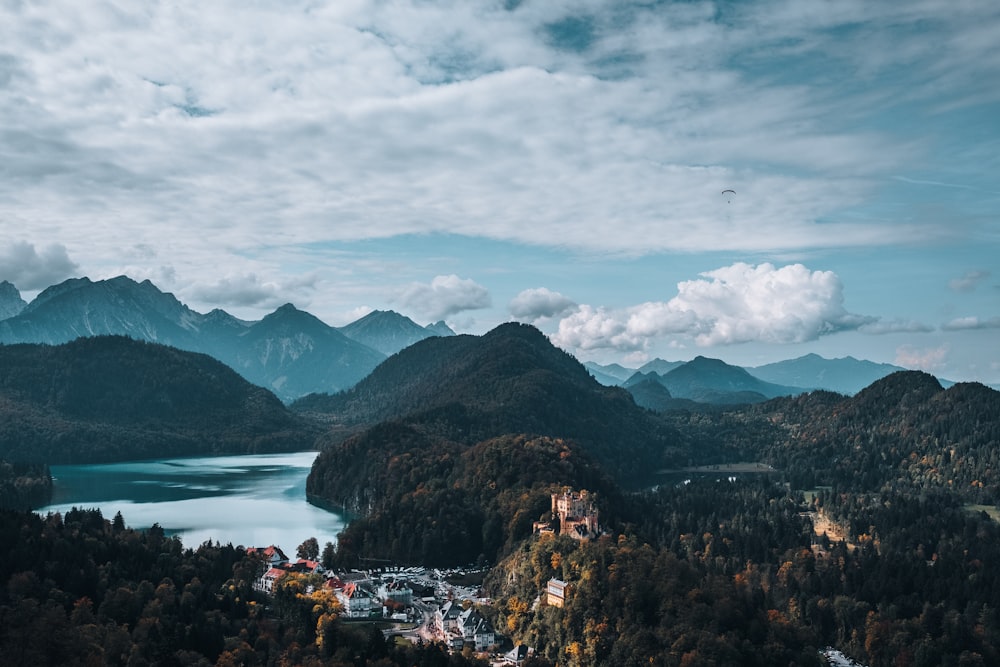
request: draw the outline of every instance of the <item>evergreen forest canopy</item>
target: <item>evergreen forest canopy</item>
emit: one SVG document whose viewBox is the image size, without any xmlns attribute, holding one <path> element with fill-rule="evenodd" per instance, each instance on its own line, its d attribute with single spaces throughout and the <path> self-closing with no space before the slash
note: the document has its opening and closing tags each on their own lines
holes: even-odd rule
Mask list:
<svg viewBox="0 0 1000 667">
<path fill-rule="evenodd" d="M 11 461 L 52 464 L 115 461 L 157 457 L 309 450 L 319 430 L 315 425 L 289 412 L 273 394 L 244 380 L 224 364 L 208 356 L 117 336 L 86 337 L 58 346 L 31 344 L 0 345 L 0 457 Z"/>
<path fill-rule="evenodd" d="M 307 489 L 317 503 L 346 507 L 357 514 L 326 558 L 331 566 L 354 567 L 369 557 L 429 566 L 480 563 L 493 565 L 485 586 L 494 604 L 482 609 L 500 633 L 537 648 L 536 665 L 819 665 L 819 649 L 833 645 L 869 666 L 1000 664 L 1000 575 L 987 565 L 1000 559 L 999 526 L 982 509 L 1000 502 L 997 461 L 1000 444 L 1000 392 L 970 382 L 945 389 L 926 373 L 899 372 L 850 397 L 823 391 L 711 411 L 674 409 L 659 413 L 639 408 L 624 389 L 599 386 L 573 358 L 556 349 L 532 326 L 505 325 L 484 336 L 425 340 L 391 357 L 356 388 L 334 396 L 308 396 L 267 423 L 324 433 Z M 108 663 L 217 664 L 294 662 L 337 665 L 472 664 L 424 646 L 400 653 L 325 616 L 328 612 L 291 593 L 278 595 L 273 609 L 252 608 L 244 591 L 250 575 L 239 549 L 205 545 L 190 553 L 162 536 L 133 533 L 92 513 L 73 513 L 64 519 L 4 514 L 6 537 L 21 531 L 44 561 L 15 559 L 0 595 L 0 651 L 36 650 L 41 664 L 60 664 L 70 650 L 29 640 L 46 626 L 59 627 Z M 115 383 L 90 385 L 91 403 L 60 394 L 57 382 L 33 389 L 5 380 L 0 389 L 5 404 L 27 403 L 43 415 L 132 428 L 139 422 L 153 431 L 172 422 L 170 407 L 125 402 L 126 416 L 103 420 L 101 393 L 115 391 Z M 597 501 L 604 535 L 586 542 L 531 534 L 533 521 L 549 518 L 550 494 L 566 487 L 588 490 Z M 123 542 L 148 561 L 139 544 L 150 541 L 157 565 L 144 574 L 122 572 Z M 568 582 L 570 593 L 563 608 L 533 604 L 552 576 Z M 766 463 L 768 474 L 730 475 L 724 466 L 738 462 Z M 199 382 L 201 356 L 180 363 L 185 382 Z M 174 604 L 188 592 L 205 605 L 203 617 Z M 225 588 L 211 596 L 186 589 L 195 579 Z M 232 403 L 192 390 L 224 415 Z M 86 362 L 70 360 L 69 379 L 88 376 Z M 124 360 L 144 358 L 130 343 L 114 354 Z M 12 365 L 11 378 L 30 377 L 33 364 Z M 103 360 L 97 366 L 134 379 L 125 369 Z M 66 544 L 84 539 L 88 561 Z M 147 345 L 168 358 L 188 353 Z M 96 351 L 123 341 L 96 338 Z M 161 394 L 153 382 L 147 401 Z"/>
</svg>

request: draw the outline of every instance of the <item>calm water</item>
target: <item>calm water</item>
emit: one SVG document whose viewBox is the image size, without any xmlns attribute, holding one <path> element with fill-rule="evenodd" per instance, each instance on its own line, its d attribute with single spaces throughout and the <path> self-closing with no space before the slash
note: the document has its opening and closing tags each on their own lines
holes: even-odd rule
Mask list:
<svg viewBox="0 0 1000 667">
<path fill-rule="evenodd" d="M 321 547 L 328 541 L 336 544 L 336 534 L 345 526 L 343 517 L 308 504 L 305 495 L 306 478 L 318 452 L 284 454 L 167 459 L 95 465 L 51 466 L 54 483 L 53 503 L 37 512 L 64 512 L 73 507 L 100 508 L 105 518 L 112 519 L 119 510 L 128 526 L 141 529 L 157 523 L 170 535 L 179 535 L 185 547 L 196 547 L 207 540 L 246 546 L 279 545 L 291 558 L 299 544 L 309 537 L 316 537 Z"/>
</svg>

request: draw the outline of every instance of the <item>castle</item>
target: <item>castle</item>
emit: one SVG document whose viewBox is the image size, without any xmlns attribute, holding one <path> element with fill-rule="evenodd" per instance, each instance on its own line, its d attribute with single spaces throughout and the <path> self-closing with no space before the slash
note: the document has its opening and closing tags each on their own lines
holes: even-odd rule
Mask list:
<svg viewBox="0 0 1000 667">
<path fill-rule="evenodd" d="M 558 534 L 566 535 L 579 540 L 585 540 L 598 536 L 600 532 L 597 507 L 586 490 L 575 492 L 566 487 L 562 493 L 552 493 L 551 498 L 551 512 L 553 519 L 558 518 Z M 533 528 L 535 533 L 544 534 L 552 534 L 556 532 L 551 521 L 534 522 Z"/>
</svg>

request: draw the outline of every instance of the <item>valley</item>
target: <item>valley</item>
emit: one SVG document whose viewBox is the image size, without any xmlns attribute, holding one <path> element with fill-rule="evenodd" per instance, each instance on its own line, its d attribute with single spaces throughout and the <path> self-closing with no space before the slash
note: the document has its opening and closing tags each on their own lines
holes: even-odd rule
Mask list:
<svg viewBox="0 0 1000 667">
<path fill-rule="evenodd" d="M 865 665 L 924 664 L 999 658 L 1000 637 L 989 631 L 1000 596 L 1000 579 L 983 564 L 1000 560 L 1000 529 L 989 513 L 1000 499 L 1000 392 L 971 382 L 945 386 L 927 373 L 896 371 L 849 396 L 821 390 L 740 403 L 687 402 L 655 410 L 640 406 L 627 387 L 605 385 L 533 327 L 509 322 L 482 336 L 431 336 L 398 351 L 347 391 L 305 396 L 287 405 L 209 356 L 111 335 L 56 345 L 0 345 L 0 444 L 14 485 L 55 478 L 54 494 L 71 473 L 94 483 L 88 495 L 44 505 L 43 513 L 0 512 L 1 538 L 18 545 L 0 593 L 0 650 L 50 663 L 70 650 L 95 657 L 124 649 L 152 663 L 231 664 L 236 658 L 261 664 L 482 665 L 489 653 L 530 646 L 535 667 L 642 664 L 822 664 L 825 655 L 847 655 Z M 470 609 L 495 633 L 442 644 L 388 644 L 369 610 L 353 621 L 350 592 L 375 600 L 375 581 L 362 574 L 380 568 L 479 568 L 486 574 Z M 594 516 L 586 531 L 538 530 L 538 525 L 584 525 L 552 517 L 552 494 L 584 490 Z M 293 560 L 260 588 L 269 566 L 245 546 L 297 548 L 311 571 Z M 42 628 L 63 627 L 68 644 L 40 644 Z M 747 378 L 717 363 L 698 362 L 713 377 Z M 291 460 L 297 482 L 271 484 Z M 228 522 L 238 529 L 219 540 L 209 531 Z M 554 604 L 544 594 L 552 580 L 561 593 Z M 337 575 L 340 585 L 315 572 L 316 564 Z M 317 507 L 342 507 L 350 516 L 331 514 Z M 259 505 L 266 495 L 289 505 Z M 254 531 L 279 524 L 286 533 Z M 144 567 L 123 566 L 125 556 Z"/>
</svg>

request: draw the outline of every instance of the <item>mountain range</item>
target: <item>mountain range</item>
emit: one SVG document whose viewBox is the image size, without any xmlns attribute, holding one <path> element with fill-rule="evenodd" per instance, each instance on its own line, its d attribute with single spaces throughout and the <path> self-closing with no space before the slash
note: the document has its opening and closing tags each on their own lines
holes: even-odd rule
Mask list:
<svg viewBox="0 0 1000 667">
<path fill-rule="evenodd" d="M 120 335 L 212 355 L 253 383 L 270 390 L 287 403 L 312 393 L 332 394 L 349 389 L 371 373 L 383 360 L 426 338 L 456 335 L 443 321 L 423 327 L 397 312 L 377 310 L 343 327 L 332 327 L 288 303 L 258 321 L 243 321 L 218 308 L 202 315 L 186 306 L 172 294 L 163 292 L 148 280 L 139 283 L 124 275 L 106 280 L 70 279 L 46 289 L 27 304 L 14 285 L 0 282 L 0 344 L 31 343 L 61 344 L 85 336 Z M 656 410 L 759 402 L 773 397 L 823 389 L 851 396 L 876 380 L 904 368 L 851 358 L 827 359 L 813 354 L 748 369 L 701 357 L 688 362 L 655 359 L 635 369 L 616 364 L 584 363 L 591 376 L 605 386 L 624 386 L 642 406 Z"/>
<path fill-rule="evenodd" d="M 348 388 L 367 375 L 388 356 L 422 338 L 455 334 L 442 322 L 424 328 L 404 316 L 390 311 L 376 311 L 344 328 L 332 327 L 288 303 L 257 322 L 243 321 L 219 309 L 204 314 L 193 311 L 171 294 L 163 292 L 147 280 L 140 283 L 123 276 L 106 280 L 72 279 L 46 289 L 26 305 L 11 283 L 0 284 L 0 343 L 42 343 L 55 345 L 83 337 L 117 335 L 168 345 L 184 350 L 207 353 L 231 367 L 252 383 L 269 389 L 286 402 L 313 392 L 333 393 Z"/>
<path fill-rule="evenodd" d="M 584 364 L 594 378 L 605 385 L 627 387 L 633 394 L 646 392 L 649 401 L 662 406 L 667 399 L 692 399 L 698 402 L 720 405 L 759 401 L 783 395 L 792 395 L 820 389 L 847 395 L 854 395 L 877 380 L 907 368 L 848 357 L 827 359 L 816 354 L 808 354 L 797 358 L 754 367 L 740 367 L 700 356 L 689 362 L 655 359 L 634 370 L 617 364 L 602 365 L 591 361 Z M 670 397 L 657 390 L 638 386 L 649 380 L 660 383 L 670 391 Z M 952 386 L 955 382 L 939 379 L 944 387 Z M 670 407 L 685 406 L 683 402 L 673 402 Z M 680 368 L 687 368 L 675 374 Z"/>
</svg>

